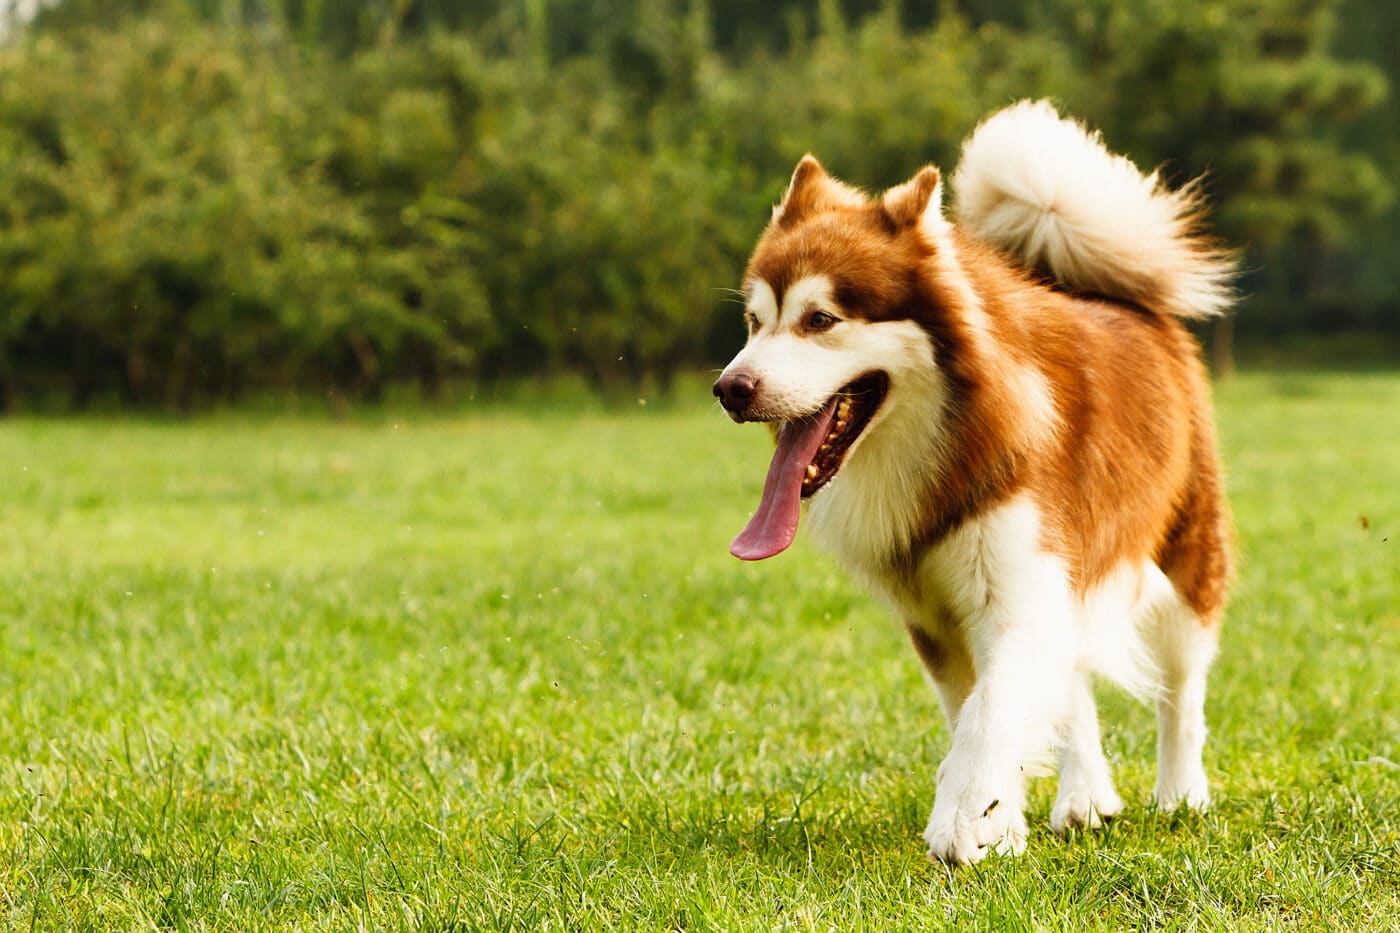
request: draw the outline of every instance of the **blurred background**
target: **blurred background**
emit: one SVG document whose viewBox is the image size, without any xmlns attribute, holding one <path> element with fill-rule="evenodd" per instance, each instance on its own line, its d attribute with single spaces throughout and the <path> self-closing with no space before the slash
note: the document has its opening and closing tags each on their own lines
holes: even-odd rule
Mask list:
<svg viewBox="0 0 1400 933">
<path fill-rule="evenodd" d="M 1392 0 L 773 0 L 0 0 L 0 410 L 53 411 L 127 407 L 177 410 L 325 394 L 343 404 L 378 401 L 391 392 L 444 400 L 531 380 L 571 379 L 608 398 L 667 392 L 675 376 L 723 363 L 743 339 L 738 313 L 725 297 L 797 158 L 811 150 L 839 177 L 875 189 L 904 180 L 927 160 L 952 168 L 960 141 L 982 115 L 1021 96 L 1048 96 L 1105 133 L 1108 143 L 1178 184 L 1204 172 L 1218 236 L 1243 250 L 1245 299 L 1236 318 L 1202 331 L 1217 370 L 1241 363 L 1400 365 L 1400 214 L 1394 206 L 1400 160 L 1399 5 Z"/>
</svg>

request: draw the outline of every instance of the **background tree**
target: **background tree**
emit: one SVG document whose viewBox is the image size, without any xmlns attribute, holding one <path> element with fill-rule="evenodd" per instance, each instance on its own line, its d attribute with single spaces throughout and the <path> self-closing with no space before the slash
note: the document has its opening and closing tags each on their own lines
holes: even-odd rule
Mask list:
<svg viewBox="0 0 1400 933">
<path fill-rule="evenodd" d="M 902 180 L 926 160 L 953 167 L 958 143 L 984 113 L 1019 97 L 1048 95 L 1102 129 L 1111 144 L 1180 181 L 1206 171 L 1219 234 L 1247 250 L 1243 334 L 1249 341 L 1345 326 L 1400 332 L 1400 287 L 1384 255 L 1400 247 L 1400 218 L 1383 212 L 1400 159 L 1400 118 L 1383 69 L 1354 57 L 1375 56 L 1396 70 L 1376 31 L 1398 15 L 1379 0 L 971 0 L 941 5 L 842 0 L 742 4 L 731 0 L 375 0 L 64 0 L 0 50 L 0 403 L 8 407 L 58 396 L 77 406 L 99 399 L 180 408 L 255 391 L 327 391 L 344 398 L 375 398 L 394 383 L 415 383 L 428 395 L 515 378 L 570 372 L 618 398 L 667 385 L 673 372 L 722 360 L 742 337 L 725 297 L 797 158 L 813 150 L 840 176 L 874 189 Z"/>
<path fill-rule="evenodd" d="M 1196 3 L 1050 0 L 1032 16 L 1031 28 L 1062 31 L 1065 44 L 1076 51 L 1077 73 L 1084 78 L 1078 106 L 1145 164 L 1161 163 L 1179 182 L 1200 171 L 1214 207 L 1213 224 L 1225 241 L 1246 247 L 1244 290 L 1268 301 L 1268 317 L 1245 315 L 1248 326 L 1268 328 L 1309 323 L 1326 326 L 1325 315 L 1336 312 L 1327 294 L 1332 259 L 1355 231 L 1390 205 L 1392 191 L 1373 153 L 1348 148 L 1346 128 L 1384 100 L 1387 84 L 1384 74 L 1371 63 L 1342 61 L 1332 54 L 1338 3 L 1332 0 L 1209 0 Z M 1159 108 L 1141 105 L 1154 97 L 1170 104 Z M 1235 318 L 1223 318 L 1221 326 L 1227 336 Z"/>
</svg>

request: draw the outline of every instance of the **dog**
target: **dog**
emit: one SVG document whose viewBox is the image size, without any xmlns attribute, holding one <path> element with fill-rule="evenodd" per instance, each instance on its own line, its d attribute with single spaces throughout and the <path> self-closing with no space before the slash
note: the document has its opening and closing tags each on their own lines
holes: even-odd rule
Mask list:
<svg viewBox="0 0 1400 933">
<path fill-rule="evenodd" d="M 904 183 L 872 197 L 831 177 L 811 154 L 800 160 L 748 263 L 742 290 L 749 339 L 713 387 L 732 420 L 768 422 L 777 442 L 757 509 L 730 549 L 743 561 L 771 558 L 792 544 L 800 519 L 814 542 L 890 603 L 937 693 L 952 733 L 924 837 L 931 858 L 956 865 L 977 862 L 989 852 L 1020 854 L 1026 847 L 1025 775 L 1058 752 L 1059 787 L 1048 821 L 1054 831 L 1097 827 L 1124 809 L 1103 753 L 1091 677 L 1100 674 L 1157 704 L 1157 807 L 1204 809 L 1211 796 L 1203 764 L 1205 692 L 1231 573 L 1229 522 L 1216 450 L 1207 375 L 1185 320 L 1218 316 L 1232 302 L 1233 257 L 1202 232 L 1204 209 L 1197 184 L 1171 190 L 1044 101 L 1023 101 L 987 117 L 964 143 L 945 213 L 940 172 L 929 164 Z"/>
</svg>

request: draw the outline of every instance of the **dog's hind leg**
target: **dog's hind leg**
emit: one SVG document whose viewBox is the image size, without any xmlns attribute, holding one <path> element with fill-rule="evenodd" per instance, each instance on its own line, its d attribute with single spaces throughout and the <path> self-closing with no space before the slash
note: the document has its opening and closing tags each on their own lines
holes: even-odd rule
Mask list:
<svg viewBox="0 0 1400 933">
<path fill-rule="evenodd" d="M 1108 763 L 1102 750 L 1097 713 L 1089 675 L 1081 671 L 1075 675 L 1070 698 L 1068 716 L 1062 728 L 1064 743 L 1061 749 L 1058 793 L 1050 815 L 1050 825 L 1059 834 L 1076 825 L 1095 828 L 1122 812 L 1123 804 L 1113 785 Z"/>
<path fill-rule="evenodd" d="M 1206 730 L 1204 710 L 1208 670 L 1216 654 L 1228 583 L 1231 576 L 1230 535 L 1204 389 L 1198 384 L 1196 406 L 1197 431 L 1192 446 L 1192 483 L 1159 565 L 1173 586 L 1149 630 L 1148 642 L 1161 682 L 1157 700 L 1158 761 L 1155 797 L 1159 809 L 1173 809 L 1183 804 L 1200 811 L 1209 804 L 1209 785 L 1201 762 Z"/>
<path fill-rule="evenodd" d="M 1159 809 L 1170 810 L 1183 804 L 1201 811 L 1209 805 L 1209 785 L 1201 761 L 1207 731 L 1204 710 L 1208 671 L 1217 651 L 1219 625 L 1210 620 L 1203 620 L 1183 603 L 1179 602 L 1162 612 L 1151 634 L 1150 642 L 1162 679 L 1161 689 L 1157 699 L 1158 755 L 1155 798 Z"/>
</svg>

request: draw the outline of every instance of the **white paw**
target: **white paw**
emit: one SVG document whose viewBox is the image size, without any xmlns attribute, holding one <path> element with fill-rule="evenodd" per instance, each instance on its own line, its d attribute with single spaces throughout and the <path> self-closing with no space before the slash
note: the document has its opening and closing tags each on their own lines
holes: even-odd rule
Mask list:
<svg viewBox="0 0 1400 933">
<path fill-rule="evenodd" d="M 1028 832 L 1027 824 L 1017 802 L 1008 794 L 1006 800 L 991 796 L 980 809 L 974 807 L 942 806 L 936 803 L 924 836 L 931 859 L 951 864 L 964 865 L 975 863 L 992 851 L 1000 855 L 1020 855 L 1025 851 Z"/>
<path fill-rule="evenodd" d="M 1174 780 L 1159 780 L 1156 788 L 1155 797 L 1158 809 L 1165 812 L 1173 811 L 1183 806 L 1198 812 L 1206 811 L 1210 804 L 1210 794 L 1208 781 L 1203 772 L 1182 779 Z"/>
<path fill-rule="evenodd" d="M 1050 824 L 1053 831 L 1062 834 L 1071 828 L 1078 827 L 1096 829 L 1120 814 L 1125 804 L 1110 784 L 1094 789 L 1086 787 L 1067 787 L 1062 784 L 1050 814 Z"/>
</svg>

